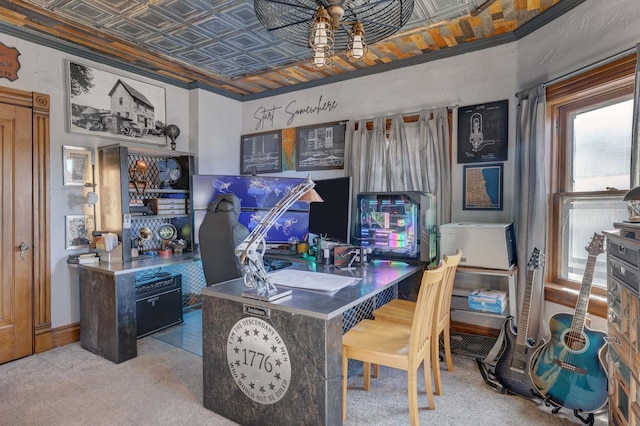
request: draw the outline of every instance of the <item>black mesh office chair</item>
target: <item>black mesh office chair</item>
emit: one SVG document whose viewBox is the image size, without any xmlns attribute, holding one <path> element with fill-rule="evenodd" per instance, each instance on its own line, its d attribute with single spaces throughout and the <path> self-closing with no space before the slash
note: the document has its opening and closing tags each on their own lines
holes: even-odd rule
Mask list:
<svg viewBox="0 0 640 426">
<path fill-rule="evenodd" d="M 208 286 L 217 283 L 241 277 L 241 271 L 235 253 L 235 247 L 249 235 L 248 229 L 238 222 L 241 207 L 240 200 L 233 194 L 219 195 L 209 206 L 199 230 L 199 240 L 202 263 L 206 282 Z"/>
</svg>

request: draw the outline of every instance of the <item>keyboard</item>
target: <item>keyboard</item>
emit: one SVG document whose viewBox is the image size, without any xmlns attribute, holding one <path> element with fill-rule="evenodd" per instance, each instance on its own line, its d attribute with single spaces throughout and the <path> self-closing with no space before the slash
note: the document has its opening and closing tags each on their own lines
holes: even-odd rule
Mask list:
<svg viewBox="0 0 640 426">
<path fill-rule="evenodd" d="M 297 252 L 296 254 L 292 253 L 289 249 L 280 249 L 270 248 L 265 250 L 264 255 L 268 255 L 289 256 L 297 256 Z"/>
</svg>

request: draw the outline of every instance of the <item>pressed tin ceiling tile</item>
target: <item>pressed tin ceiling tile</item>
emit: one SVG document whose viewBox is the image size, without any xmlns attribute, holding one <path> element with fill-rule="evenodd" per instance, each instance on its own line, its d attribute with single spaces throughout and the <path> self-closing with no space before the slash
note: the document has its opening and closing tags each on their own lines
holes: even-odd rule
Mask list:
<svg viewBox="0 0 640 426">
<path fill-rule="evenodd" d="M 0 20 L 15 25 L 8 17 L 24 16 L 21 28 L 50 35 L 102 55 L 107 59 L 125 64 L 132 63 L 149 71 L 182 82 L 186 80 L 219 89 L 224 94 L 239 98 L 302 83 L 321 82 L 323 78 L 344 74 L 347 79 L 352 72 L 410 58 L 425 61 L 433 51 L 445 52 L 462 44 L 483 42 L 482 47 L 490 46 L 492 37 L 513 32 L 546 11 L 556 8 L 555 17 L 586 0 L 415 0 L 413 12 L 407 24 L 397 34 L 370 46 L 370 56 L 360 63 L 353 64 L 345 60 L 343 52 L 337 52 L 333 59 L 334 67 L 318 71 L 309 64 L 310 50 L 280 39 L 262 27 L 256 16 L 252 0 L 10 0 L 0 3 Z M 295 5 L 303 0 L 276 0 Z M 108 47 L 117 43 L 125 48 L 117 50 Z"/>
</svg>

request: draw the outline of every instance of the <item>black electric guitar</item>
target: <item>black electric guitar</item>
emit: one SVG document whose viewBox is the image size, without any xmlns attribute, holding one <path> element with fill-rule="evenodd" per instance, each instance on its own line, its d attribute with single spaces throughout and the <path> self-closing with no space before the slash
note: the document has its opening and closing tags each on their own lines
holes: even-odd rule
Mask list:
<svg viewBox="0 0 640 426">
<path fill-rule="evenodd" d="M 535 275 L 544 263 L 544 255 L 535 247 L 528 263 L 528 271 L 525 290 L 517 328 L 514 317 L 510 316 L 506 319 L 503 326 L 504 346 L 495 366 L 495 377 L 507 392 L 527 398 L 540 397 L 536 387 L 532 380 L 530 373 L 532 357 L 535 351 L 544 342 L 540 341 L 534 346 L 531 340 L 527 338 L 532 289 Z"/>
<path fill-rule="evenodd" d="M 589 254 L 581 288 L 574 314 L 561 313 L 553 315 L 550 320 L 551 339 L 535 353 L 531 373 L 534 384 L 547 401 L 558 407 L 590 413 L 599 409 L 605 405 L 608 396 L 606 371 L 601 359 L 600 353 L 605 345 L 606 334 L 589 329 L 585 324 L 591 286 L 597 256 L 603 252 L 604 235 L 595 234 L 586 249 Z"/>
</svg>

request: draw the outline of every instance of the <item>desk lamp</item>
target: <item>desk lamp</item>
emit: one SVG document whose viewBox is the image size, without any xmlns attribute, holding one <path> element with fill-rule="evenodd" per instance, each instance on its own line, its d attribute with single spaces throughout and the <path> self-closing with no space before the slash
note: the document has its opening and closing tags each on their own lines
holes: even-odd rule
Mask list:
<svg viewBox="0 0 640 426">
<path fill-rule="evenodd" d="M 263 218 L 248 236 L 235 248 L 235 252 L 243 271 L 244 284 L 253 290 L 241 294 L 246 297 L 270 301 L 276 300 L 291 294 L 291 290 L 279 291 L 271 281 L 264 266 L 263 255 L 266 248 L 266 242 L 265 238 L 269 229 L 273 227 L 281 216 L 297 201 L 314 202 L 323 201 L 314 189 L 315 184 L 309 177 L 299 184 L 276 204 Z"/>
</svg>

